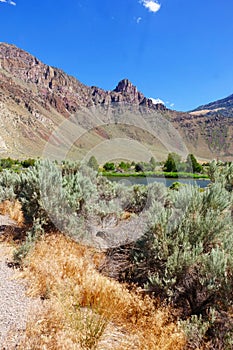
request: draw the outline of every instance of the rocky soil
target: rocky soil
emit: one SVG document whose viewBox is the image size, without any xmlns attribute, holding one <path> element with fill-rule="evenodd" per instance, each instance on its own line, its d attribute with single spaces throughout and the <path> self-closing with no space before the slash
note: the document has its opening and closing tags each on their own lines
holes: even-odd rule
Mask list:
<svg viewBox="0 0 233 350">
<path fill-rule="evenodd" d="M 16 277 L 20 273 L 10 263 L 12 260 L 12 247 L 4 242 L 0 242 L 0 350 L 10 350 L 17 349 L 17 345 L 19 344 L 20 340 L 24 333 L 28 317 L 39 307 L 41 306 L 41 300 L 30 298 L 26 295 L 26 286 L 24 282 Z M 2 234 L 6 226 L 14 224 L 7 216 L 0 216 L 0 234 Z"/>
</svg>

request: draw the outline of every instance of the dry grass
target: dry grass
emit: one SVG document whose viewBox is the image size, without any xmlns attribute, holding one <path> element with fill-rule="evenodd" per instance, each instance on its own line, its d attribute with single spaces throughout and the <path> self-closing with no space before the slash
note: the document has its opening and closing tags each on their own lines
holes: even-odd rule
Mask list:
<svg viewBox="0 0 233 350">
<path fill-rule="evenodd" d="M 142 297 L 136 292 L 131 292 L 123 285 L 100 274 L 96 268 L 102 261 L 102 254 L 96 252 L 91 249 L 77 244 L 68 238 L 58 234 L 43 238 L 28 257 L 24 275 L 30 282 L 29 294 L 44 297 L 46 306 L 41 315 L 36 315 L 28 325 L 24 341 L 21 345 L 21 349 L 64 349 L 68 350 L 75 349 L 92 349 L 105 350 L 110 349 L 125 350 L 129 349 L 150 350 L 175 350 L 184 349 L 185 341 L 184 336 L 178 329 L 171 317 L 169 308 L 155 307 L 151 299 Z"/>
<path fill-rule="evenodd" d="M 121 220 L 127 220 L 131 218 L 132 217 L 132 213 L 126 211 L 124 212 L 123 212 L 121 216 Z"/>
<path fill-rule="evenodd" d="M 10 218 L 16 222 L 18 226 L 22 226 L 24 222 L 24 218 L 21 204 L 18 200 L 12 201 L 7 200 L 1 203 L 0 204 L 0 213 L 3 215 L 9 215 Z"/>
</svg>

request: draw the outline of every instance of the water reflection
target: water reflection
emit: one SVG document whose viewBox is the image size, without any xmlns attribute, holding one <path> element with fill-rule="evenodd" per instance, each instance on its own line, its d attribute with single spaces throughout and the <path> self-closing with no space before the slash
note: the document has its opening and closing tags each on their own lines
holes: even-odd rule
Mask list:
<svg viewBox="0 0 233 350">
<path fill-rule="evenodd" d="M 201 188 L 205 188 L 210 182 L 210 180 L 204 179 L 183 179 L 181 178 L 175 179 L 160 177 L 122 177 L 124 176 L 118 177 L 110 176 L 107 178 L 111 181 L 113 181 L 124 184 L 124 185 L 128 186 L 140 184 L 141 185 L 147 185 L 154 182 L 163 183 L 166 187 L 170 187 L 173 183 L 178 182 L 182 184 L 187 184 L 196 185 L 200 187 Z"/>
</svg>

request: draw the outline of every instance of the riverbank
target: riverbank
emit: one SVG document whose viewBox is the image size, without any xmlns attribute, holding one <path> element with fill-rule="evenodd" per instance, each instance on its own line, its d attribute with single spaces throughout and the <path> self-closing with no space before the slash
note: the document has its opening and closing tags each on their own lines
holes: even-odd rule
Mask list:
<svg viewBox="0 0 233 350">
<path fill-rule="evenodd" d="M 134 172 L 128 173 L 122 172 L 124 173 L 118 172 L 100 172 L 99 174 L 103 176 L 110 177 L 147 177 L 154 178 L 152 177 L 159 178 L 167 178 L 178 179 L 176 178 L 183 179 L 202 179 L 209 180 L 209 179 L 208 175 L 204 174 L 199 174 L 183 172 L 176 172 L 178 173 L 172 172 Z"/>
</svg>

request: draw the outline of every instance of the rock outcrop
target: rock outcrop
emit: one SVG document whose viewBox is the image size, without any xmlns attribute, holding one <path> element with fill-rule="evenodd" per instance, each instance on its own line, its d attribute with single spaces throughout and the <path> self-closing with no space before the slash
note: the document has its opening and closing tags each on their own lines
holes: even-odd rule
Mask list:
<svg viewBox="0 0 233 350">
<path fill-rule="evenodd" d="M 61 70 L 44 64 L 35 57 L 20 49 L 12 45 L 6 44 L 0 44 L 0 69 L 10 76 L 6 84 L 13 85 L 17 82 L 12 81 L 12 78 L 18 79 L 27 84 L 36 87 L 35 93 L 33 95 L 33 100 L 43 100 L 45 107 L 49 109 L 50 106 L 54 108 L 60 113 L 66 117 L 71 114 L 76 112 L 79 106 L 83 106 L 88 107 L 95 104 L 108 104 L 112 102 L 119 102 L 132 103 L 138 105 L 142 104 L 147 105 L 156 109 L 161 107 L 152 104 L 149 99 L 146 99 L 142 93 L 137 91 L 137 89 L 129 80 L 125 79 L 119 82 L 116 88 L 112 91 L 106 91 L 97 87 L 89 87 L 83 84 L 73 77 L 66 74 Z M 3 74 L 1 74 L 1 81 L 4 82 Z"/>
<path fill-rule="evenodd" d="M 147 122 L 156 127 L 154 115 L 160 115 L 177 129 L 190 151 L 200 158 L 205 158 L 209 159 L 219 157 L 228 160 L 233 154 L 233 118 L 229 118 L 229 112 L 226 116 L 219 110 L 217 115 L 212 113 L 202 114 L 198 111 L 189 114 L 168 110 L 162 103 L 155 104 L 152 100 L 147 98 L 127 79 L 122 79 L 112 91 L 107 91 L 95 86 L 90 87 L 83 84 L 75 78 L 68 75 L 60 69 L 49 66 L 30 54 L 12 45 L 0 43 L 0 155 L 24 158 L 28 156 L 40 156 L 43 149 L 52 132 L 67 119 L 83 109 L 91 109 L 92 116 L 100 106 L 103 110 L 122 108 L 126 106 L 130 109 L 131 113 L 142 110 L 151 115 Z M 108 139 L 122 136 L 136 140 L 151 146 L 159 154 L 167 151 L 162 151 L 153 138 L 144 130 L 132 127 L 128 128 L 118 127 L 117 132 L 106 126 L 106 115 L 105 119 L 98 115 L 101 125 L 96 128 L 91 116 L 86 115 L 81 117 L 76 121 L 82 132 L 89 126 L 95 128 L 91 135 L 77 142 L 74 159 L 78 154 L 82 154 L 98 140 Z M 228 101 L 224 101 L 222 110 L 226 110 Z M 62 142 L 54 137 L 54 141 L 57 145 Z"/>
</svg>

